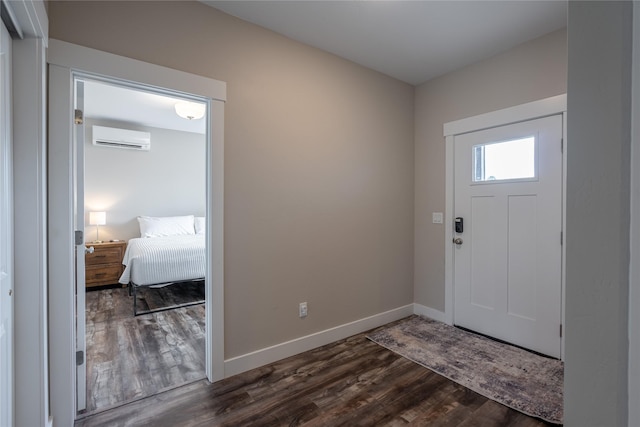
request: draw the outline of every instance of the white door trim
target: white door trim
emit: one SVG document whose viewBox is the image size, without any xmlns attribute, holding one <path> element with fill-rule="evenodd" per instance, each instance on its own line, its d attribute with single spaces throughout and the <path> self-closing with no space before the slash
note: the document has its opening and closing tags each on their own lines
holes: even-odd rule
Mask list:
<svg viewBox="0 0 640 427">
<path fill-rule="evenodd" d="M 44 0 L 17 0 L 9 2 L 13 12 L 13 25 L 21 29 L 25 39 L 12 39 L 13 137 L 14 232 L 19 229 L 20 239 L 14 239 L 13 255 L 15 284 L 19 287 L 14 304 L 14 336 L 21 336 L 14 344 L 14 383 L 15 387 L 14 404 L 14 425 L 32 425 L 45 426 L 50 424 L 48 357 L 47 347 L 48 331 L 46 322 L 47 312 L 47 290 L 46 249 L 44 243 L 47 231 L 45 162 L 46 156 L 46 109 L 45 94 L 46 60 L 45 50 L 48 38 L 48 19 Z"/>
<path fill-rule="evenodd" d="M 73 259 L 72 186 L 71 140 L 72 124 L 72 84 L 74 73 L 93 74 L 158 88 L 163 88 L 208 99 L 209 105 L 209 143 L 207 147 L 207 220 L 209 257 L 206 292 L 207 372 L 208 380 L 215 381 L 224 378 L 224 259 L 223 255 L 224 173 L 224 103 L 226 99 L 226 84 L 219 81 L 55 40 L 50 40 L 48 54 L 50 81 L 54 83 L 50 86 L 49 183 L 49 262 L 50 269 L 49 296 L 50 315 L 49 319 L 51 368 L 51 399 L 52 413 L 58 425 L 72 425 L 75 418 L 75 368 L 74 364 L 73 289 L 69 284 L 73 279 Z"/>
<path fill-rule="evenodd" d="M 481 130 L 540 118 L 552 115 L 564 113 L 566 110 L 566 94 L 564 94 L 491 112 L 470 117 L 446 123 L 443 126 L 443 135 L 447 137 Z"/>
<path fill-rule="evenodd" d="M 500 110 L 445 123 L 443 127 L 443 134 L 445 138 L 445 182 L 445 311 L 444 316 L 446 323 L 453 324 L 454 318 L 453 260 L 454 250 L 452 241 L 454 236 L 453 229 L 454 201 L 454 137 L 461 134 L 540 118 L 558 114 L 563 114 L 563 131 L 564 139 L 566 143 L 566 93 L 552 97 Z M 562 209 L 563 221 L 563 229 L 565 229 L 566 213 L 565 205 L 566 199 L 566 155 L 567 149 L 565 144 L 563 155 L 563 205 Z M 564 324 L 565 254 L 565 247 L 563 244 L 562 277 L 562 293 L 563 297 L 562 312 L 563 325 Z M 561 354 L 564 359 L 564 338 L 563 336 Z"/>
<path fill-rule="evenodd" d="M 12 60 L 11 49 L 12 41 L 4 22 L 2 22 L 0 40 L 0 162 L 0 289 L 1 293 L 0 298 L 0 425 L 14 425 L 14 397 L 15 393 L 14 382 L 14 300 L 13 293 L 15 289 L 13 266 L 13 247 L 14 243 L 13 234 L 14 215 L 13 208 L 13 176 L 12 102 L 11 79 Z"/>
</svg>

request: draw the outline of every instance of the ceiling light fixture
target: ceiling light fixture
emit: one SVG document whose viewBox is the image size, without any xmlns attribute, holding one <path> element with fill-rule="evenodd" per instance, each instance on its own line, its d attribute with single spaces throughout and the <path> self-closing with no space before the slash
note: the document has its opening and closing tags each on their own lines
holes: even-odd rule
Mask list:
<svg viewBox="0 0 640 427">
<path fill-rule="evenodd" d="M 205 113 L 206 108 L 205 104 L 186 101 L 181 101 L 175 104 L 175 110 L 177 115 L 183 118 L 190 120 L 199 119 L 203 117 Z"/>
</svg>

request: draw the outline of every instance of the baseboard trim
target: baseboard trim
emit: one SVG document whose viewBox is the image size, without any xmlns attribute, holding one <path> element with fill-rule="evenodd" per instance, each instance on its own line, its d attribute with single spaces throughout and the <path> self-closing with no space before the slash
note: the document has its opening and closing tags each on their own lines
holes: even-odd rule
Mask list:
<svg viewBox="0 0 640 427">
<path fill-rule="evenodd" d="M 445 313 L 439 310 L 434 309 L 420 304 L 414 303 L 414 314 L 415 314 L 427 317 L 431 319 L 445 323 L 449 324 L 451 323 L 447 321 L 447 317 Z"/>
<path fill-rule="evenodd" d="M 225 361 L 225 377 L 229 377 L 309 350 L 358 334 L 385 324 L 414 314 L 414 303 L 345 324 L 312 334 L 226 360 Z"/>
</svg>

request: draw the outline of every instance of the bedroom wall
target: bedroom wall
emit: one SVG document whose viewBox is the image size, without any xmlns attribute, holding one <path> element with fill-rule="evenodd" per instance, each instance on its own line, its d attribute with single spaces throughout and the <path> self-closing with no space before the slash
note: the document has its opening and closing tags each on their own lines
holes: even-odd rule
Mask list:
<svg viewBox="0 0 640 427">
<path fill-rule="evenodd" d="M 50 37 L 228 82 L 225 113 L 225 357 L 230 358 L 413 303 L 413 87 L 350 62 L 237 19 L 197 2 L 91 2 L 50 2 Z M 309 315 L 304 320 L 298 319 L 298 302 L 308 301 Z"/>
<path fill-rule="evenodd" d="M 100 227 L 100 240 L 118 239 L 125 240 L 140 236 L 137 216 L 166 216 L 187 215 L 204 216 L 206 195 L 205 136 L 201 134 L 140 126 L 136 124 L 86 119 L 85 124 L 85 187 L 86 235 L 88 241 L 95 239 L 97 227 L 89 225 L 88 211 L 107 211 L 107 224 Z M 151 133 L 151 151 L 140 151 L 99 147 L 92 144 L 92 125 L 114 127 Z"/>
<path fill-rule="evenodd" d="M 431 224 L 432 212 L 445 212 L 445 140 L 443 136 L 443 124 L 452 121 L 565 93 L 567 88 L 567 31 L 563 29 L 525 43 L 504 53 L 435 79 L 417 87 L 415 95 L 415 222 L 414 297 L 416 303 L 444 312 L 445 278 L 444 224 Z"/>
</svg>

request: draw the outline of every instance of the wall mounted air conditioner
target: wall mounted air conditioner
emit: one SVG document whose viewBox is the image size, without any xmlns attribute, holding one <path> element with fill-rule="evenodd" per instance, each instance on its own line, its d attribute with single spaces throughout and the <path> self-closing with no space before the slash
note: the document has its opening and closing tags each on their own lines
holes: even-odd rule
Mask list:
<svg viewBox="0 0 640 427">
<path fill-rule="evenodd" d="M 93 139 L 93 145 L 98 146 L 115 148 L 130 149 L 141 151 L 150 151 L 150 133 L 146 132 L 137 131 L 114 128 L 99 126 L 92 126 Z"/>
</svg>

